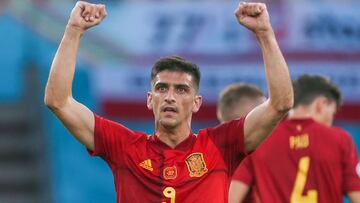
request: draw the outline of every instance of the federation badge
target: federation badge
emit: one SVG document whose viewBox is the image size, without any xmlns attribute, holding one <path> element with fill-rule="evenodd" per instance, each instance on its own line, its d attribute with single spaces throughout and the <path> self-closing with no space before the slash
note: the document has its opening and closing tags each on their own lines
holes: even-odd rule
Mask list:
<svg viewBox="0 0 360 203">
<path fill-rule="evenodd" d="M 168 180 L 171 179 L 175 179 L 177 176 L 177 170 L 175 166 L 171 166 L 173 167 L 166 167 L 163 171 L 163 175 L 164 179 Z"/>
<path fill-rule="evenodd" d="M 187 157 L 185 161 L 187 165 L 189 172 L 189 176 L 192 177 L 200 177 L 205 174 L 208 170 L 202 153 L 192 153 Z"/>
</svg>

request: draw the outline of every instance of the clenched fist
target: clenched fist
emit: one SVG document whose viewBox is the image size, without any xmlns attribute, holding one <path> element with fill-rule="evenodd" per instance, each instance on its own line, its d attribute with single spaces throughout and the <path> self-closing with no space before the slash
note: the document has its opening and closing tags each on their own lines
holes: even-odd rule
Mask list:
<svg viewBox="0 0 360 203">
<path fill-rule="evenodd" d="M 78 1 L 72 11 L 67 25 L 80 31 L 83 32 L 89 28 L 99 24 L 107 15 L 106 8 L 105 10 L 105 5 L 101 4 L 93 4 L 86 2 L 82 1 Z"/>
<path fill-rule="evenodd" d="M 244 26 L 251 30 L 256 34 L 265 33 L 272 30 L 271 23 L 270 25 L 269 15 L 265 4 L 261 3 L 250 3 L 240 2 L 236 10 L 235 11 L 235 16 L 236 16 L 239 23 Z"/>
</svg>

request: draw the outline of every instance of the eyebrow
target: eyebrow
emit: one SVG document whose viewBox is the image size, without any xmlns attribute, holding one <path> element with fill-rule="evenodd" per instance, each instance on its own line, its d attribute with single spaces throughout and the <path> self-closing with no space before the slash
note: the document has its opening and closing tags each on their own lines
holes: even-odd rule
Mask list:
<svg viewBox="0 0 360 203">
<path fill-rule="evenodd" d="M 175 84 L 175 87 L 178 88 L 190 89 L 190 86 L 186 84 Z"/>
<path fill-rule="evenodd" d="M 154 88 L 163 87 L 167 87 L 170 85 L 168 83 L 158 82 L 160 83 L 155 83 L 154 86 Z"/>
<path fill-rule="evenodd" d="M 191 87 L 190 85 L 184 84 L 174 84 L 175 88 L 179 88 L 190 89 Z M 154 87 L 166 87 L 170 85 L 167 83 L 161 82 L 157 82 L 159 83 L 154 84 Z"/>
</svg>

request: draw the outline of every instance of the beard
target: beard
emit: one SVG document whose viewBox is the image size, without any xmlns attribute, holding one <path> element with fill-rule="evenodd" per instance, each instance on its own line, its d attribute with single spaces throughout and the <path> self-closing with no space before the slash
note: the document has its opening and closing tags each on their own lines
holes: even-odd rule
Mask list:
<svg viewBox="0 0 360 203">
<path fill-rule="evenodd" d="M 160 125 L 166 129 L 170 130 L 176 128 L 178 126 L 179 122 L 175 119 L 164 118 L 166 119 L 162 119 L 159 121 Z"/>
</svg>

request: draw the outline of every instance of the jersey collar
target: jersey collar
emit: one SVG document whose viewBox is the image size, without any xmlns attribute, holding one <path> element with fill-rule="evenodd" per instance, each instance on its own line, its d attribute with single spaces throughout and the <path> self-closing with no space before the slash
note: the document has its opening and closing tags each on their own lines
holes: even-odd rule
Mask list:
<svg viewBox="0 0 360 203">
<path fill-rule="evenodd" d="M 196 140 L 196 136 L 191 132 L 187 138 L 180 143 L 174 148 L 169 147 L 168 145 L 159 139 L 155 133 L 151 136 L 150 137 L 150 142 L 154 143 L 156 146 L 164 150 L 172 150 L 172 149 L 176 150 L 185 151 L 192 147 Z"/>
</svg>

